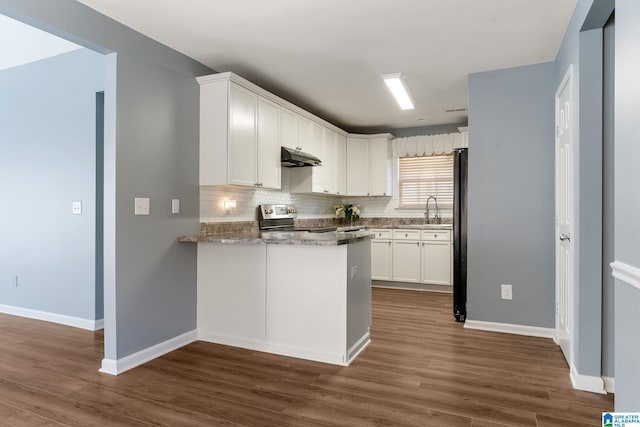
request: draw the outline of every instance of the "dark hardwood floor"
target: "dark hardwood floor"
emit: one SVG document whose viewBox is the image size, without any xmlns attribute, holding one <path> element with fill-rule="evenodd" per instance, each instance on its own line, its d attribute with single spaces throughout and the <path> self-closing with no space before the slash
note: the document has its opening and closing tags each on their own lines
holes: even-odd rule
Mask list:
<svg viewBox="0 0 640 427">
<path fill-rule="evenodd" d="M 102 357 L 103 336 L 101 332 L 94 333 L 44 322 L 0 314 L 0 426 L 72 425 L 77 426 L 141 425 L 188 426 L 242 425 L 253 426 L 349 426 L 372 425 L 414 426 L 600 426 L 601 412 L 613 410 L 613 397 L 576 391 L 570 385 L 567 366 L 558 347 L 548 339 L 466 330 L 452 319 L 450 295 L 411 291 L 373 289 L 372 343 L 350 367 L 340 367 L 201 342 L 197 342 L 117 377 L 97 373 Z"/>
</svg>

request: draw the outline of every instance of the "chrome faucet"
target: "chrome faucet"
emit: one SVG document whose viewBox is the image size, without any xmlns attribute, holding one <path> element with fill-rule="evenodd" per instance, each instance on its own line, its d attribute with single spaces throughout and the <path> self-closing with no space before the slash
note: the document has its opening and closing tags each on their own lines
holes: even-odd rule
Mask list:
<svg viewBox="0 0 640 427">
<path fill-rule="evenodd" d="M 425 211 L 425 221 L 428 225 L 430 222 L 429 207 L 429 203 L 432 198 L 435 202 L 436 212 L 434 219 L 434 223 L 439 224 L 440 222 L 439 207 L 438 209 L 437 199 L 435 196 L 431 195 L 432 196 L 429 196 L 426 202 Z"/>
</svg>

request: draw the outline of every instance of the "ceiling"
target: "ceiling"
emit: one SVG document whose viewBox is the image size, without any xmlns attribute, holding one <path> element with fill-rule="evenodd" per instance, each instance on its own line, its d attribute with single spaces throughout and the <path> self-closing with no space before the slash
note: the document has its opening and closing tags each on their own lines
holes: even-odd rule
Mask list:
<svg viewBox="0 0 640 427">
<path fill-rule="evenodd" d="M 349 131 L 370 131 L 464 122 L 467 118 L 467 112 L 447 113 L 443 110 L 467 106 L 467 82 L 469 73 L 554 61 L 577 0 L 268 0 L 190 0 L 181 2 L 149 0 L 78 0 L 90 7 L 218 71 L 232 71 Z M 403 71 L 415 101 L 415 110 L 401 111 L 388 93 L 380 74 Z"/>
<path fill-rule="evenodd" d="M 11 68 L 79 49 L 82 47 L 75 44 L 0 14 L 0 70 Z"/>
</svg>

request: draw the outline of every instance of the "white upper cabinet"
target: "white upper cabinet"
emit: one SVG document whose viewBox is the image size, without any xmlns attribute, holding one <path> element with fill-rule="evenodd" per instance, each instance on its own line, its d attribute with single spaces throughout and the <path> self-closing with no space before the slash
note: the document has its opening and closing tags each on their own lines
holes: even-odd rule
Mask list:
<svg viewBox="0 0 640 427">
<path fill-rule="evenodd" d="M 351 136 L 347 138 L 346 147 L 346 189 L 347 195 L 354 196 L 368 196 L 370 192 L 370 144 L 368 138 L 359 138 Z"/>
<path fill-rule="evenodd" d="M 350 135 L 331 124 L 270 93 L 233 73 L 225 72 L 196 78 L 200 85 L 200 185 L 232 185 L 281 189 L 281 146 L 308 153 L 319 158 L 323 166 L 313 167 L 290 168 L 291 193 L 316 193 L 351 196 L 387 196 L 391 195 L 388 166 L 390 134 L 368 135 Z"/>
<path fill-rule="evenodd" d="M 258 157 L 257 165 L 258 169 L 258 186 L 268 188 L 277 189 L 281 188 L 281 156 L 280 107 L 276 104 L 264 98 L 260 97 L 258 100 L 258 135 L 257 139 Z"/>
<path fill-rule="evenodd" d="M 308 119 L 297 114 L 296 120 L 297 128 L 297 142 L 295 146 L 290 148 L 294 148 L 300 151 L 309 152 L 311 140 L 311 121 Z"/>
<path fill-rule="evenodd" d="M 296 150 L 298 141 L 297 124 L 297 114 L 287 108 L 281 107 L 280 112 L 281 134 L 281 146 L 289 147 Z"/>
<path fill-rule="evenodd" d="M 391 188 L 389 162 L 390 134 L 382 134 L 378 135 L 350 135 L 347 139 L 346 173 L 347 195 L 356 196 L 391 196 Z"/>
<path fill-rule="evenodd" d="M 370 139 L 370 195 L 375 196 L 387 196 L 391 195 L 389 168 L 389 137 L 377 137 Z"/>
<path fill-rule="evenodd" d="M 340 176 L 340 171 L 344 171 L 344 159 L 344 155 L 338 159 L 337 152 L 338 138 L 341 137 L 344 142 L 345 137 L 332 130 L 322 126 L 314 122 L 310 122 L 309 127 L 309 142 L 305 147 L 301 147 L 304 151 L 317 157 L 321 160 L 322 166 L 295 168 L 290 168 L 291 193 L 307 193 L 338 194 L 338 180 L 344 181 L 344 172 Z M 344 194 L 344 184 L 341 184 L 342 193 L 339 194 Z M 299 130 L 301 122 L 298 122 Z M 340 167 L 338 161 L 342 162 Z M 340 144 L 344 149 L 344 144 Z"/>
<path fill-rule="evenodd" d="M 247 186 L 255 186 L 259 185 L 257 174 L 257 147 L 256 120 L 258 95 L 235 84 L 231 83 L 229 91 L 229 127 L 228 150 L 228 184 Z"/>
<path fill-rule="evenodd" d="M 336 182 L 335 186 L 337 195 L 347 195 L 346 186 L 346 136 L 338 134 L 336 134 L 335 139 L 335 178 Z"/>
<path fill-rule="evenodd" d="M 321 160 L 323 161 L 323 165 L 320 170 L 322 178 L 321 180 L 324 184 L 324 192 L 331 194 L 337 194 L 336 177 L 337 170 L 336 163 L 336 151 L 335 146 L 336 132 L 326 128 L 323 129 L 323 147 Z"/>
<path fill-rule="evenodd" d="M 200 185 L 231 185 L 272 188 L 276 189 L 280 188 L 280 107 L 273 102 L 259 95 L 253 90 L 231 80 L 230 72 L 219 75 L 199 77 L 200 89 Z"/>
</svg>

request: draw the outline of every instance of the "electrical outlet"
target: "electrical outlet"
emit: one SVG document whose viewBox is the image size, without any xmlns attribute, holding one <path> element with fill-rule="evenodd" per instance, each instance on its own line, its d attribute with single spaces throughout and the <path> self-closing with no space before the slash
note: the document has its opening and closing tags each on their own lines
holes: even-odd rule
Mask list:
<svg viewBox="0 0 640 427">
<path fill-rule="evenodd" d="M 501 284 L 501 298 L 505 300 L 512 300 L 513 298 L 512 289 L 512 285 L 510 284 Z"/>
<path fill-rule="evenodd" d="M 150 199 L 148 198 L 137 198 L 137 196 L 134 200 L 135 204 L 134 213 L 134 215 L 150 215 Z"/>
<path fill-rule="evenodd" d="M 18 287 L 18 276 L 17 274 L 13 277 L 11 286 L 14 287 Z"/>
</svg>

